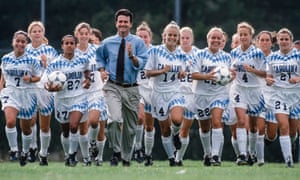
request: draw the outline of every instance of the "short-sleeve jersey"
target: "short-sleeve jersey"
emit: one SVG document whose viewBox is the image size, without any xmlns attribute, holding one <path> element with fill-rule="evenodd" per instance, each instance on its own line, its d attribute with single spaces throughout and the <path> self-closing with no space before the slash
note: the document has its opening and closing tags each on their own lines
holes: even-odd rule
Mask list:
<svg viewBox="0 0 300 180">
<path fill-rule="evenodd" d="M 231 62 L 231 56 L 227 53 L 221 50 L 215 53 L 213 53 L 207 48 L 203 49 L 202 49 L 196 54 L 195 59 L 195 61 L 192 66 L 192 73 L 208 74 L 218 66 L 225 66 L 229 68 L 230 68 Z M 193 90 L 195 94 L 208 95 L 212 95 L 222 93 L 226 93 L 228 92 L 228 88 L 229 87 L 220 85 L 213 81 L 209 80 L 197 80 L 196 82 Z"/>
<path fill-rule="evenodd" d="M 36 76 L 41 77 L 42 75 L 42 68 L 39 62 L 33 57 L 26 53 L 20 57 L 16 57 L 12 51 L 11 53 L 7 54 L 2 57 L 1 69 L 5 79 L 6 83 L 6 87 L 21 88 L 25 89 L 28 88 L 36 88 L 36 86 L 32 83 L 28 83 L 24 81 L 23 81 L 22 77 L 25 75 Z"/>
<path fill-rule="evenodd" d="M 87 56 L 75 56 L 70 60 L 65 58 L 61 55 L 60 55 L 50 63 L 45 71 L 46 76 L 48 76 L 51 72 L 56 71 L 61 71 L 66 75 L 67 79 L 64 85 L 62 90 L 55 93 L 56 98 L 65 98 L 77 96 L 87 93 L 87 90 L 83 88 L 83 82 L 85 79 L 84 72 L 89 69 L 89 60 L 85 57 Z"/>
<path fill-rule="evenodd" d="M 172 52 L 169 51 L 165 46 L 166 45 L 160 45 L 152 48 L 149 52 L 149 57 L 145 67 L 145 70 L 159 70 L 164 69 L 165 65 L 170 65 L 171 67 L 169 72 L 153 77 L 153 90 L 160 92 L 180 92 L 180 81 L 178 78 L 178 73 L 183 69 L 185 69 L 185 62 L 188 61 L 187 55 L 182 51 L 178 48 L 177 48 Z"/>
<path fill-rule="evenodd" d="M 89 66 L 91 81 L 91 85 L 89 89 L 88 88 L 88 92 L 93 92 L 97 91 L 100 93 L 102 92 L 100 91 L 103 87 L 104 84 L 103 83 L 101 78 L 101 74 L 99 70 L 97 68 L 96 56 L 96 52 L 97 46 L 92 44 L 88 44 L 88 49 L 87 47 L 86 51 L 82 51 L 77 48 L 75 50 L 75 55 L 80 56 L 85 56 L 89 61 Z"/>
<path fill-rule="evenodd" d="M 260 82 L 260 77 L 253 73 L 245 71 L 244 65 L 248 65 L 255 69 L 265 71 L 266 69 L 266 58 L 263 52 L 258 48 L 257 48 L 253 45 L 252 45 L 245 51 L 243 51 L 240 46 L 236 48 L 231 51 L 232 60 L 232 67 L 235 68 L 236 72 L 236 77 L 233 82 L 239 85 L 239 86 L 248 87 L 259 87 L 261 86 Z"/>
<path fill-rule="evenodd" d="M 295 48 L 294 48 L 287 54 L 282 54 L 279 50 L 269 55 L 267 59 L 267 74 L 271 74 L 275 80 L 274 84 L 272 85 L 273 87 L 288 88 L 298 88 L 300 87 L 300 83 L 297 83 L 293 84 L 289 83 L 289 79 L 295 77 L 299 77 L 300 75 L 300 51 L 299 51 Z"/>
</svg>

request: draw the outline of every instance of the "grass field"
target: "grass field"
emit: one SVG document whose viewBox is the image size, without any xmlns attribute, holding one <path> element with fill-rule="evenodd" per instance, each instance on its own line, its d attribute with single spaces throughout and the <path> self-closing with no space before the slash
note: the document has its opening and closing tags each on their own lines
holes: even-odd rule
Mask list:
<svg viewBox="0 0 300 180">
<path fill-rule="evenodd" d="M 133 162 L 130 167 L 123 167 L 119 165 L 118 167 L 110 167 L 109 162 L 105 162 L 103 166 L 100 167 L 92 165 L 91 167 L 83 167 L 80 163 L 75 167 L 66 167 L 63 162 L 49 162 L 49 166 L 44 167 L 40 167 L 38 163 L 29 163 L 24 167 L 20 167 L 19 163 L 4 162 L 0 162 L 0 179 L 3 180 L 9 179 L 10 180 L 36 180 L 40 179 L 59 180 L 65 180 L 70 179 L 75 180 L 79 179 L 86 180 L 91 180 L 95 179 L 100 180 L 136 180 L 140 179 L 145 180 L 193 180 L 195 179 L 212 180 L 216 179 L 221 180 L 268 180 L 291 180 L 300 178 L 300 165 L 296 163 L 294 168 L 285 168 L 285 164 L 281 163 L 268 163 L 261 167 L 255 165 L 251 167 L 249 166 L 238 166 L 233 162 L 222 162 L 222 167 L 204 167 L 201 161 L 184 160 L 184 167 L 168 167 L 168 161 L 154 161 L 154 165 L 151 167 L 144 167 L 144 165 Z"/>
</svg>

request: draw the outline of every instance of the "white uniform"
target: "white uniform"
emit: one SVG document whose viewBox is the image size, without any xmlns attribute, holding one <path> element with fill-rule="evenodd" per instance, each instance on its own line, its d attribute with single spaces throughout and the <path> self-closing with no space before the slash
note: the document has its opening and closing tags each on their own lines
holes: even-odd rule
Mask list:
<svg viewBox="0 0 300 180">
<path fill-rule="evenodd" d="M 149 57 L 144 70 L 158 70 L 163 69 L 166 65 L 170 65 L 171 67 L 170 71 L 166 73 L 153 77 L 153 91 L 151 97 L 151 103 L 153 107 L 153 116 L 160 120 L 166 120 L 168 116 L 171 109 L 175 106 L 180 106 L 185 107 L 185 99 L 181 92 L 180 87 L 180 81 L 178 78 L 178 73 L 182 70 L 180 69 L 185 69 L 185 63 L 187 60 L 187 55 L 177 48 L 177 49 L 171 52 L 163 45 L 152 47 L 149 53 Z"/>
<path fill-rule="evenodd" d="M 244 65 L 249 65 L 255 69 L 265 71 L 266 67 L 266 59 L 264 53 L 253 45 L 251 45 L 246 51 L 242 51 L 240 46 L 236 48 L 231 51 L 231 55 L 233 59 L 232 66 L 236 71 L 236 76 L 231 87 L 230 97 L 234 107 L 239 107 L 247 110 L 248 114 L 251 116 L 258 116 L 264 108 L 261 80 L 262 78 L 254 74 L 255 73 L 248 72 L 244 69 Z"/>
<path fill-rule="evenodd" d="M 51 115 L 52 112 L 54 108 L 54 104 L 53 93 L 49 92 L 48 91 L 44 89 L 44 85 L 41 80 L 40 82 L 35 83 L 38 88 L 39 88 L 37 92 L 38 104 L 38 109 L 41 114 L 46 116 Z M 32 44 L 28 44 L 25 49 L 26 53 L 28 53 L 32 56 L 36 58 L 41 64 L 43 70 L 44 72 L 44 67 L 42 66 L 41 59 L 41 55 L 45 55 L 47 58 L 47 64 L 49 64 L 52 60 L 58 56 L 57 51 L 52 47 L 46 44 L 42 44 L 38 47 L 36 48 L 32 47 Z"/>
<path fill-rule="evenodd" d="M 266 104 L 273 110 L 275 114 L 280 113 L 288 114 L 292 119 L 296 119 L 300 118 L 300 93 L 299 89 L 300 87 L 300 83 L 293 84 L 289 83 L 289 79 L 295 77 L 300 77 L 300 52 L 294 48 L 287 55 L 283 54 L 279 51 L 272 53 L 268 58 L 267 69 L 267 73 L 272 75 L 275 81 L 270 88 L 274 93 L 267 93 L 265 98 L 270 101 Z"/>
<path fill-rule="evenodd" d="M 197 119 L 201 120 L 205 120 L 211 118 L 211 110 L 216 107 L 224 109 L 228 106 L 229 102 L 229 94 L 228 85 L 224 86 L 218 84 L 210 80 L 197 80 L 194 87 L 193 92 L 195 93 L 194 104 L 194 112 L 196 113 Z M 199 51 L 196 56 L 195 63 L 193 64 L 192 71 L 194 73 L 198 73 L 205 74 L 209 73 L 218 66 L 226 66 L 230 69 L 231 58 L 229 54 L 223 51 L 219 51 L 214 54 L 207 48 L 206 48 Z"/>
<path fill-rule="evenodd" d="M 2 89 L 1 93 L 2 111 L 7 107 L 12 107 L 16 108 L 19 112 L 17 117 L 21 119 L 26 119 L 30 120 L 34 115 L 37 104 L 36 90 L 36 86 L 32 83 L 28 83 L 23 81 L 22 77 L 27 74 L 28 75 L 41 77 L 42 73 L 42 69 L 38 61 L 34 58 L 25 53 L 25 54 L 19 57 L 15 57 L 14 52 L 4 55 L 2 59 L 1 68 L 5 81 L 5 88 Z"/>
<path fill-rule="evenodd" d="M 74 111 L 79 111 L 84 114 L 88 109 L 87 90 L 83 88 L 83 81 L 85 80 L 84 71 L 89 70 L 89 60 L 84 56 L 75 56 L 70 60 L 66 59 L 61 55 L 54 60 L 54 61 L 49 64 L 45 72 L 46 76 L 50 74 L 51 72 L 56 71 L 63 71 L 67 78 L 62 90 L 55 93 L 54 97 L 55 109 L 55 116 L 57 120 L 61 123 L 65 123 L 69 122 L 68 115 L 69 117 L 69 112 Z"/>
<path fill-rule="evenodd" d="M 193 120 L 195 115 L 193 111 L 194 105 L 194 101 L 193 84 L 191 67 L 194 60 L 195 56 L 199 50 L 197 47 L 193 46 L 190 52 L 186 53 L 191 59 L 185 62 L 186 64 L 185 72 L 187 73 L 185 78 L 184 78 L 180 80 L 181 84 L 181 88 L 182 92 L 185 96 L 186 103 L 186 107 L 184 111 L 184 118 L 188 119 L 189 120 Z M 181 48 L 180 48 L 183 52 L 184 53 L 185 53 Z"/>
<path fill-rule="evenodd" d="M 88 97 L 88 107 L 89 111 L 92 110 L 97 110 L 101 112 L 101 116 L 99 120 L 107 120 L 107 108 L 106 104 L 104 100 L 102 89 L 104 84 L 102 80 L 100 71 L 96 69 L 97 64 L 95 59 L 96 57 L 95 51 L 96 53 L 97 46 L 92 44 L 88 44 L 88 46 L 87 50 L 83 52 L 77 48 L 75 50 L 75 55 L 80 56 L 86 56 L 90 62 L 89 65 L 91 81 L 91 85 L 89 89 L 87 89 Z M 86 119 L 86 117 L 84 117 L 88 114 L 85 114 L 83 118 Z"/>
</svg>

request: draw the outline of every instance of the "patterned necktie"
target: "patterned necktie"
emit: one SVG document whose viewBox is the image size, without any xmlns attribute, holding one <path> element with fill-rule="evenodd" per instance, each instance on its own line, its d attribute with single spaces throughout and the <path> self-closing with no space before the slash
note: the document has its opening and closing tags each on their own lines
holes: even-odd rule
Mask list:
<svg viewBox="0 0 300 180">
<path fill-rule="evenodd" d="M 122 39 L 119 49 L 117 63 L 117 69 L 116 78 L 117 82 L 121 82 L 121 83 L 123 82 L 124 70 L 124 61 L 125 45 L 125 39 Z"/>
</svg>

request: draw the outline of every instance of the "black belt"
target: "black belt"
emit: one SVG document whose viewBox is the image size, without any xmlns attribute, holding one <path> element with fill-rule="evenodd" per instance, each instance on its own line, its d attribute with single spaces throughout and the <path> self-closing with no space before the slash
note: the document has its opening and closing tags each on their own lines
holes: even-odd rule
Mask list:
<svg viewBox="0 0 300 180">
<path fill-rule="evenodd" d="M 139 85 L 136 83 L 130 84 L 126 83 L 122 83 L 114 81 L 110 79 L 108 81 L 111 83 L 115 84 L 122 87 L 126 88 L 131 87 L 135 87 Z"/>
</svg>

